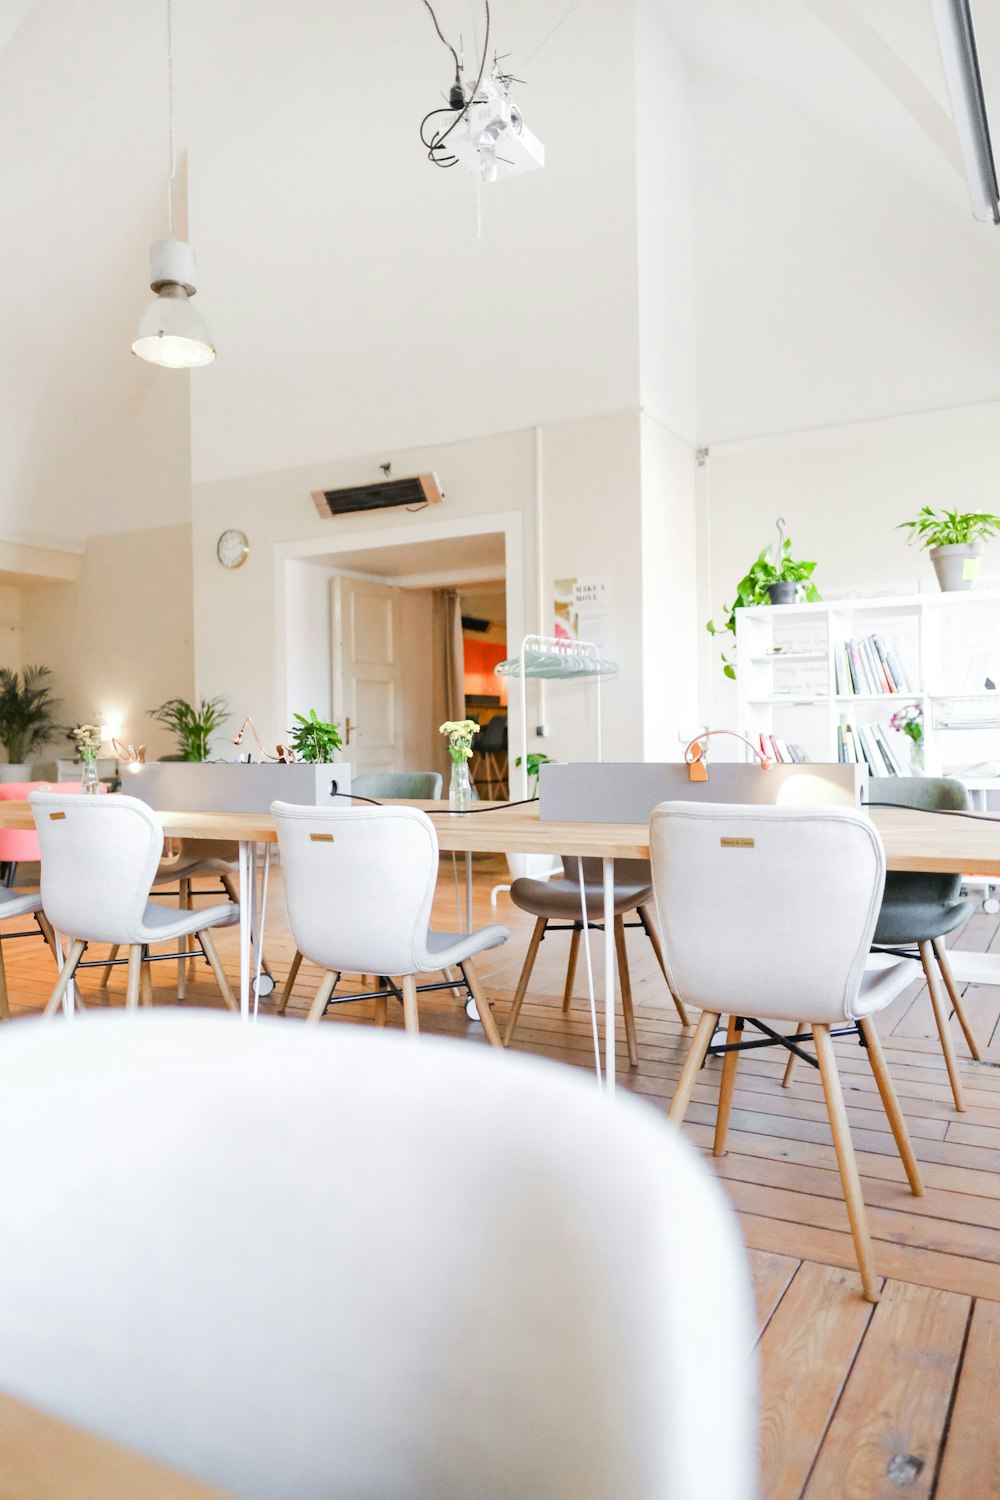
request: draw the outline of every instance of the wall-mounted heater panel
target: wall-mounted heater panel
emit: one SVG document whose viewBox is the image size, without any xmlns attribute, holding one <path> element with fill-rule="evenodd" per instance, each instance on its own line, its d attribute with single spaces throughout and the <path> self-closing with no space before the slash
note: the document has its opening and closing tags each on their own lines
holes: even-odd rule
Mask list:
<svg viewBox="0 0 1000 1500">
<path fill-rule="evenodd" d="M 312 498 L 320 515 L 325 518 L 336 515 L 398 507 L 421 507 L 442 502 L 444 495 L 436 475 L 432 472 L 409 478 L 387 478 L 375 483 L 312 492 Z"/>
</svg>

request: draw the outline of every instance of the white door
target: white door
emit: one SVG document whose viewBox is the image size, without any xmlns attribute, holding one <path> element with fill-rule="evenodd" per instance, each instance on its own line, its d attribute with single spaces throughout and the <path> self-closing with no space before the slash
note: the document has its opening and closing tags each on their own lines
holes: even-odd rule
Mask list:
<svg viewBox="0 0 1000 1500">
<path fill-rule="evenodd" d="M 343 757 L 352 765 L 352 773 L 400 769 L 402 729 L 401 626 L 400 588 L 342 577 L 332 579 L 333 717 L 340 726 L 344 741 Z"/>
</svg>

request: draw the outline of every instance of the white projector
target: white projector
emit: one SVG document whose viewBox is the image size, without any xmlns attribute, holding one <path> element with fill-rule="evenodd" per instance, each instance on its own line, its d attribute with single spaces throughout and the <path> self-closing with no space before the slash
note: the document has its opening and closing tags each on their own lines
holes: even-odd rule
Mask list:
<svg viewBox="0 0 1000 1500">
<path fill-rule="evenodd" d="M 448 133 L 442 145 L 484 182 L 491 182 L 544 166 L 544 146 L 525 125 L 518 107 L 511 101 L 503 80 L 494 78 L 480 84 L 464 116 Z"/>
</svg>

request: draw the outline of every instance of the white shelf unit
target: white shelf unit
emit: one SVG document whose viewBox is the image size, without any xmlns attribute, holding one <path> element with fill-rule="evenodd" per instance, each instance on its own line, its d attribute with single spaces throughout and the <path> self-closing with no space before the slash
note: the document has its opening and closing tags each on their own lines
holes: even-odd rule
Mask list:
<svg viewBox="0 0 1000 1500">
<path fill-rule="evenodd" d="M 799 745 L 815 761 L 837 761 L 839 723 L 886 726 L 892 714 L 905 703 L 919 703 L 924 717 L 924 773 L 954 774 L 971 765 L 1000 761 L 1000 691 L 989 692 L 981 685 L 987 675 L 1000 686 L 1000 589 L 895 597 L 852 598 L 814 603 L 737 610 L 737 675 L 739 730 L 755 741 L 761 731 Z M 838 695 L 834 657 L 848 640 L 857 640 L 875 633 L 883 639 L 904 672 L 908 690 L 897 693 Z M 895 732 L 890 744 L 905 770 L 910 760 L 910 740 Z M 965 719 L 960 728 L 945 724 L 947 717 Z M 991 716 L 994 724 L 976 722 Z"/>
</svg>

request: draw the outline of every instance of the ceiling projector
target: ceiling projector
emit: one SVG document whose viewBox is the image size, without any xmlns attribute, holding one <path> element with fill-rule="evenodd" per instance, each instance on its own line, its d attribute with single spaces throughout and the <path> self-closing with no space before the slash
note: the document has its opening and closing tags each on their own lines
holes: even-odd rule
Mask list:
<svg viewBox="0 0 1000 1500">
<path fill-rule="evenodd" d="M 502 78 L 494 77 L 480 83 L 463 115 L 447 133 L 447 146 L 453 155 L 483 182 L 491 182 L 544 166 L 544 146 L 525 125 L 520 111 L 510 98 L 506 84 Z"/>
</svg>

